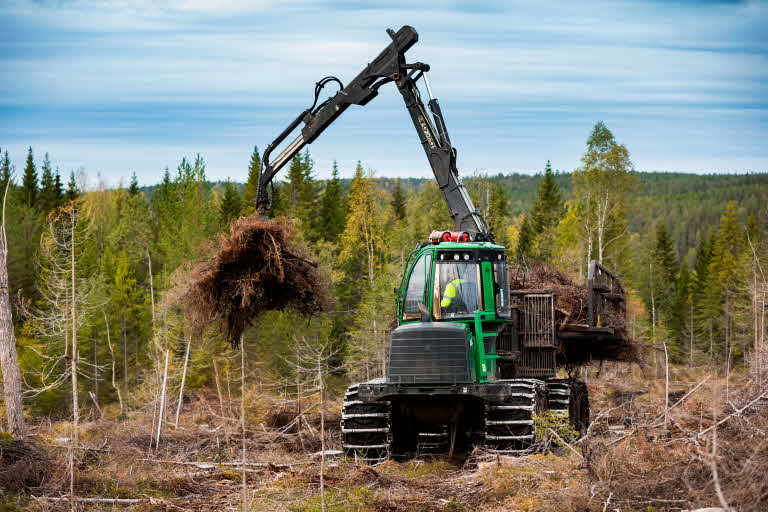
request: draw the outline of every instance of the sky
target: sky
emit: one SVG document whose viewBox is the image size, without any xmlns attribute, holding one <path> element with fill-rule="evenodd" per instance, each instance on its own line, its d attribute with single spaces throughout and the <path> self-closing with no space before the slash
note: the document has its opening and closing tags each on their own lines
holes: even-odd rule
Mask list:
<svg viewBox="0 0 768 512">
<path fill-rule="evenodd" d="M 315 81 L 332 74 L 347 83 L 390 42 L 384 29 L 412 25 L 419 33 L 419 42 L 407 54 L 408 60 L 430 63 L 430 84 L 442 107 L 462 173 L 540 172 L 548 159 L 556 169 L 570 171 L 577 167 L 592 125 L 601 119 L 630 151 L 638 171 L 728 172 L 767 171 L 768 163 L 768 1 L 492 1 L 395 0 L 386 2 L 278 0 L 1 0 L 3 25 L 0 35 L 0 149 L 9 151 L 19 174 L 30 144 L 39 164 L 45 151 L 64 174 L 80 168 L 115 185 L 135 172 L 142 184 L 158 183 L 166 166 L 173 170 L 184 155 L 203 154 L 209 178 L 244 181 L 253 146 L 263 148 L 311 103 Z M 431 172 L 397 89 L 390 84 L 367 107 L 351 106 L 310 148 L 318 175 L 326 178 L 335 159 L 343 176 L 350 176 L 358 159 L 378 176 L 430 177 Z"/>
</svg>

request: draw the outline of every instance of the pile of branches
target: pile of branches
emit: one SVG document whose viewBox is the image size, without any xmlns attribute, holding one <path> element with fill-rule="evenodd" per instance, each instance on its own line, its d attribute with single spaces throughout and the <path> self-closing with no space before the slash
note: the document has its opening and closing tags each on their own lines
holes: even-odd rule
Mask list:
<svg viewBox="0 0 768 512">
<path fill-rule="evenodd" d="M 54 462 L 48 455 L 32 438 L 24 439 L 11 437 L 8 433 L 0 432 L 0 496 L 3 490 L 7 492 L 21 492 L 40 487 L 55 473 Z"/>
<path fill-rule="evenodd" d="M 586 324 L 588 320 L 588 297 L 586 287 L 578 285 L 565 274 L 541 262 L 518 262 L 509 266 L 509 281 L 510 289 L 517 291 L 546 291 L 555 294 L 555 323 L 560 330 L 567 324 Z"/>
<path fill-rule="evenodd" d="M 236 348 L 244 330 L 257 316 L 266 311 L 293 308 L 301 313 L 310 315 L 326 309 L 329 305 L 328 285 L 317 264 L 299 244 L 296 230 L 287 218 L 268 219 L 257 213 L 246 218 L 240 218 L 232 223 L 229 234 L 221 234 L 209 247 L 212 257 L 194 267 L 189 283 L 185 286 L 180 298 L 187 319 L 193 328 L 202 330 L 220 322 L 228 340 Z"/>
<path fill-rule="evenodd" d="M 544 292 L 551 293 L 555 296 L 554 313 L 555 328 L 560 332 L 589 326 L 588 290 L 585 286 L 577 284 L 564 273 L 540 262 L 517 262 L 509 266 L 509 284 L 511 290 L 526 292 Z M 636 362 L 640 360 L 638 346 L 627 334 L 625 313 L 605 307 L 600 316 L 600 326 L 613 328 L 613 335 L 596 335 L 570 343 L 565 342 L 558 357 L 562 363 L 571 366 L 585 364 L 595 360 L 604 361 Z"/>
</svg>

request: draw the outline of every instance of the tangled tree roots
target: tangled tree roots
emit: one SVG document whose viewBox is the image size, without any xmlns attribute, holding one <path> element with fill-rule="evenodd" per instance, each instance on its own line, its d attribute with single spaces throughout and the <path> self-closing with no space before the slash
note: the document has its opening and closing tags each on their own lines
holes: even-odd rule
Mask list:
<svg viewBox="0 0 768 512">
<path fill-rule="evenodd" d="M 221 235 L 211 245 L 212 257 L 194 267 L 191 280 L 180 297 L 187 319 L 194 328 L 201 330 L 220 321 L 230 343 L 237 347 L 241 335 L 248 324 L 263 311 L 280 310 L 291 307 L 305 314 L 312 314 L 327 308 L 329 303 L 327 284 L 317 266 L 304 249 L 296 244 L 297 233 L 287 218 L 268 219 L 257 213 L 246 218 L 240 218 L 232 223 L 229 234 Z"/>
</svg>

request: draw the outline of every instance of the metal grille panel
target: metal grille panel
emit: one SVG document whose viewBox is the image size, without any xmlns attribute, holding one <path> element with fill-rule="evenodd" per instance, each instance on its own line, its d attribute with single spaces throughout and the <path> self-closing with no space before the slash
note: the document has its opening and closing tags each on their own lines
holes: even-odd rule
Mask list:
<svg viewBox="0 0 768 512">
<path fill-rule="evenodd" d="M 555 372 L 555 351 L 546 349 L 544 350 L 527 350 L 522 353 L 522 359 L 518 368 L 519 376 L 524 377 L 532 377 L 541 378 L 554 376 Z"/>
<path fill-rule="evenodd" d="M 528 294 L 523 297 L 523 321 L 522 340 L 524 348 L 555 348 L 554 316 L 554 296 L 551 294 Z"/>
</svg>

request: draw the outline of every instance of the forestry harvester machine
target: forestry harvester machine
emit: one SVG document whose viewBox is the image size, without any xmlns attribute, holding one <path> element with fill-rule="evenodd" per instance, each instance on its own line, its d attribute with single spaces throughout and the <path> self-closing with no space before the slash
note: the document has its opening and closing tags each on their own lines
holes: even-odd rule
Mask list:
<svg viewBox="0 0 768 512">
<path fill-rule="evenodd" d="M 421 452 L 455 452 L 480 443 L 493 450 L 514 452 L 528 450 L 535 442 L 534 415 L 550 409 L 568 418 L 574 429 L 583 434 L 590 418 L 586 384 L 577 379 L 555 379 L 557 368 L 567 365 L 569 348 L 617 341 L 611 327 L 600 327 L 600 315 L 610 308 L 612 316 L 625 315 L 624 291 L 615 276 L 594 261 L 590 266 L 588 286 L 588 323 L 564 328 L 555 324 L 555 295 L 548 290 L 510 290 L 505 248 L 495 244 L 488 225 L 474 205 L 460 179 L 456 159 L 438 101 L 434 98 L 427 77 L 429 64 L 406 62 L 405 54 L 418 40 L 418 33 L 408 25 L 397 31 L 386 30 L 393 41 L 345 87 L 336 77 L 326 77 L 316 83 L 314 104 L 303 112 L 265 149 L 256 205 L 261 212 L 269 210 L 271 184 L 276 173 L 352 105 L 367 105 L 385 83 L 394 83 L 401 94 L 455 224 L 455 231 L 435 231 L 410 254 L 396 296 L 397 326 L 391 333 L 386 376 L 348 387 L 344 398 L 342 429 L 344 451 L 370 463 L 394 456 L 406 456 Z M 300 134 L 271 162 L 271 154 L 303 123 Z M 325 101 L 317 103 L 323 87 L 332 82 L 340 89 Z M 416 84 L 422 77 L 429 96 L 428 113 Z"/>
</svg>

